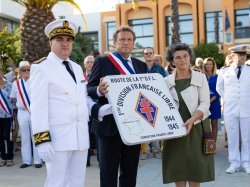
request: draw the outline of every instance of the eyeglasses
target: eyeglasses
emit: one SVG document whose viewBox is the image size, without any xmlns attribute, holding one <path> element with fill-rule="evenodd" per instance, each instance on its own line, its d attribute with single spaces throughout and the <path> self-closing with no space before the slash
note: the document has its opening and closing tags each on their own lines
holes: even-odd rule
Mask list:
<svg viewBox="0 0 250 187">
<path fill-rule="evenodd" d="M 30 69 L 22 69 L 24 70 L 20 70 L 23 72 L 30 72 Z"/>
<path fill-rule="evenodd" d="M 149 53 L 144 53 L 144 55 L 152 55 L 154 53 L 151 52 L 147 52 Z"/>
</svg>

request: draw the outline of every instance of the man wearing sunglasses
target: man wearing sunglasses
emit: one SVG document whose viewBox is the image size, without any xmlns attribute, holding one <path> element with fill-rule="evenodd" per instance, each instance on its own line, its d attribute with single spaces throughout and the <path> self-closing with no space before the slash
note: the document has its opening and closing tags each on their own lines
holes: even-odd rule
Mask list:
<svg viewBox="0 0 250 187">
<path fill-rule="evenodd" d="M 12 88 L 10 96 L 16 104 L 18 111 L 17 117 L 19 125 L 21 136 L 21 151 L 23 163 L 20 167 L 21 168 L 26 168 L 32 165 L 32 154 L 33 153 L 35 168 L 40 168 L 42 167 L 41 160 L 38 153 L 37 147 L 35 147 L 34 141 L 32 137 L 31 121 L 30 110 L 30 80 L 29 82 L 30 74 L 30 65 L 28 61 L 21 61 L 19 64 L 19 79 L 15 81 L 12 85 Z M 33 145 L 32 147 L 31 142 Z"/>
</svg>

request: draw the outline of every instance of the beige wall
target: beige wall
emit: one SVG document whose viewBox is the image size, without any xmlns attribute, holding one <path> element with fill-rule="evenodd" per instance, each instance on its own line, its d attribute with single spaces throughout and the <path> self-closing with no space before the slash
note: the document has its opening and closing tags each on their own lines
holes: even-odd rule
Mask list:
<svg viewBox="0 0 250 187">
<path fill-rule="evenodd" d="M 250 0 L 235 0 L 235 9 L 246 9 L 244 8 L 248 7 L 249 1 Z"/>
<path fill-rule="evenodd" d="M 222 9 L 222 0 L 204 0 L 204 11 L 206 12 L 221 11 Z M 232 0 L 228 0 L 226 1 L 230 1 Z M 203 0 L 198 0 L 201 1 Z"/>
</svg>

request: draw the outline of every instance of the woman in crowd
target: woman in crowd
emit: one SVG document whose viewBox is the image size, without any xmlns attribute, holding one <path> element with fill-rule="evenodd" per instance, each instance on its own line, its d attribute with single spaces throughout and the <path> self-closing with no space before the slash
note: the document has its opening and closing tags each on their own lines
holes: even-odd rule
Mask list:
<svg viewBox="0 0 250 187">
<path fill-rule="evenodd" d="M 220 97 L 216 90 L 217 77 L 218 77 L 217 73 L 216 75 L 217 67 L 216 63 L 214 59 L 210 57 L 209 57 L 204 60 L 203 68 L 203 72 L 206 76 L 208 81 L 210 93 L 210 112 L 211 114 L 209 118 L 211 119 L 212 133 L 215 141 L 215 143 L 217 139 L 218 127 L 218 119 L 222 118 L 221 117 Z"/>
<path fill-rule="evenodd" d="M 172 96 L 175 101 L 181 116 L 187 129 L 187 133 L 186 136 L 180 138 L 167 140 L 163 141 L 162 159 L 163 179 L 163 183 L 170 183 L 175 182 L 176 187 L 185 187 L 188 182 L 190 187 L 199 187 L 201 182 L 213 181 L 215 177 L 214 174 L 214 160 L 213 155 L 204 155 L 202 149 L 202 136 L 203 132 L 201 124 L 201 119 L 203 122 L 204 130 L 207 132 L 211 132 L 210 127 L 210 122 L 208 118 L 209 114 L 209 90 L 207 81 L 205 75 L 199 72 L 194 71 L 190 69 L 191 54 L 191 50 L 189 46 L 185 44 L 178 44 L 170 47 L 167 51 L 167 60 L 175 65 L 176 68 L 170 76 L 166 77 L 166 81 Z"/>
<path fill-rule="evenodd" d="M 155 55 L 154 58 L 154 60 L 153 60 L 155 64 L 157 64 L 163 67 L 166 73 L 166 76 L 170 74 L 168 73 L 167 68 L 167 63 L 163 61 L 162 56 L 160 55 Z"/>
<path fill-rule="evenodd" d="M 3 71 L 0 67 L 0 149 L 2 161 L 0 163 L 0 167 L 10 167 L 14 165 L 13 160 L 13 141 L 11 141 L 12 115 L 12 111 L 14 107 L 13 103 L 11 101 L 10 94 L 12 86 L 12 84 L 8 82 L 7 81 L 4 77 Z"/>
<path fill-rule="evenodd" d="M 195 59 L 195 66 L 197 66 L 200 70 L 201 73 L 203 65 L 204 62 L 202 58 L 199 57 Z"/>
</svg>

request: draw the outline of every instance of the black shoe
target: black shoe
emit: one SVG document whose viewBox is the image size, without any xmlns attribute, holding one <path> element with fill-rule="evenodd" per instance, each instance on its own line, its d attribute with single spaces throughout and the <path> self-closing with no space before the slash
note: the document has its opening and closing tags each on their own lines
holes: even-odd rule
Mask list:
<svg viewBox="0 0 250 187">
<path fill-rule="evenodd" d="M 35 164 L 35 168 L 41 168 L 42 166 L 42 164 Z"/>
<path fill-rule="evenodd" d="M 23 164 L 19 167 L 22 168 L 26 168 L 32 165 L 27 164 Z"/>
</svg>

